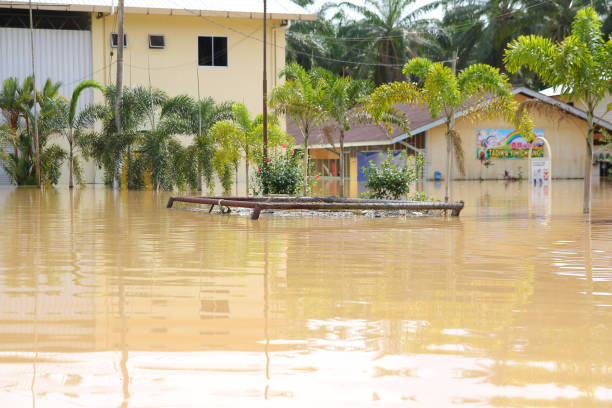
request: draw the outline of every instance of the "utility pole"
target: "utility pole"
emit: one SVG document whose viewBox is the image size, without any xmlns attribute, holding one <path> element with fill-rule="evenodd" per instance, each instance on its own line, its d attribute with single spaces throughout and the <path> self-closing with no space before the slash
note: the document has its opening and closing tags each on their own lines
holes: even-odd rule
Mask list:
<svg viewBox="0 0 612 408">
<path fill-rule="evenodd" d="M 266 55 L 267 41 L 267 1 L 263 0 L 263 5 L 264 9 L 263 16 L 263 144 L 264 142 L 263 150 L 264 160 L 266 160 L 268 156 L 268 128 L 267 124 L 268 120 L 267 115 L 267 59 Z"/>
<path fill-rule="evenodd" d="M 445 202 L 450 201 L 452 196 L 453 165 L 454 159 L 453 161 L 454 152 L 452 140 L 452 134 L 449 134 L 448 139 L 449 146 L 447 147 L 448 159 L 448 167 L 447 176 L 448 180 L 446 181 Z M 454 76 L 456 76 L 457 55 L 457 51 L 453 51 L 451 63 L 451 68 Z M 451 131 L 454 130 L 455 120 L 455 113 L 453 110 L 450 120 L 450 125 L 449 127 Z"/>
<path fill-rule="evenodd" d="M 198 138 L 200 141 L 202 134 L 202 108 L 200 90 L 199 67 L 199 61 L 196 65 L 197 90 L 198 100 Z M 198 167 L 197 178 L 197 191 L 201 193 L 203 188 L 202 177 L 203 177 L 200 160 L 198 158 L 198 162 L 197 169 Z"/>
<path fill-rule="evenodd" d="M 116 130 L 118 134 L 122 134 L 121 113 L 122 87 L 123 87 L 123 62 L 124 40 L 124 0 L 118 0 L 118 27 L 117 50 L 116 92 L 115 99 L 115 120 Z"/>
<path fill-rule="evenodd" d="M 30 36 L 31 42 L 32 74 L 33 90 L 33 100 L 34 122 L 34 127 L 33 150 L 35 154 L 35 172 L 38 188 L 42 187 L 41 186 L 40 162 L 39 143 L 38 117 L 36 83 L 35 68 L 34 35 L 32 7 L 32 1 L 30 0 L 29 3 Z"/>
</svg>

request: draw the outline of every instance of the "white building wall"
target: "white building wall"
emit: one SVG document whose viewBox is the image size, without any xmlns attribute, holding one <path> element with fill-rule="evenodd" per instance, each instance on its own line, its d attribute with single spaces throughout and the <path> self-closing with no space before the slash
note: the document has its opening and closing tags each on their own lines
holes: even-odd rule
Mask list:
<svg viewBox="0 0 612 408">
<path fill-rule="evenodd" d="M 34 33 L 36 73 L 37 87 L 40 88 L 48 78 L 62 83 L 59 93 L 69 98 L 77 84 L 82 80 L 91 79 L 93 74 L 92 65 L 91 31 L 36 29 Z M 0 81 L 10 77 L 16 77 L 21 81 L 32 73 L 31 59 L 30 30 L 20 28 L 0 28 Z M 93 102 L 93 94 L 91 90 L 87 90 L 81 96 L 79 106 L 80 108 Z"/>
</svg>

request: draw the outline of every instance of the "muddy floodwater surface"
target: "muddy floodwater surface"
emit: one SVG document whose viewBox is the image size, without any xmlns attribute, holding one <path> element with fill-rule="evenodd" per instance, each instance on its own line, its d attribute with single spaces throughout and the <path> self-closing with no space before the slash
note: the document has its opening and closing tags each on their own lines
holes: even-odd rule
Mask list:
<svg viewBox="0 0 612 408">
<path fill-rule="evenodd" d="M 459 218 L 278 217 L 264 214 L 259 220 L 190 210 L 185 205 L 166 210 L 167 193 L 121 192 L 89 187 L 79 191 L 0 188 L 0 407 L 354 407 L 374 405 L 412 407 L 612 407 L 612 186 L 604 181 L 594 185 L 592 221 L 582 215 L 582 181 L 555 181 L 551 189 L 532 189 L 528 183 L 456 182 L 453 194 L 467 203 Z M 441 186 L 428 185 L 431 194 L 440 194 Z"/>
</svg>

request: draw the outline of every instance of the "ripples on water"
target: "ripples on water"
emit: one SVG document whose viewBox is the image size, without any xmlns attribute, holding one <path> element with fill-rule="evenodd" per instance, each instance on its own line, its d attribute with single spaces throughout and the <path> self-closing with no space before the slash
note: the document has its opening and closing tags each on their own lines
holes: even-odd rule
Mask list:
<svg viewBox="0 0 612 408">
<path fill-rule="evenodd" d="M 593 223 L 586 223 L 581 213 L 582 182 L 555 182 L 550 203 L 531 195 L 528 183 L 456 183 L 455 195 L 468 203 L 460 218 L 425 217 L 404 219 L 264 217 L 254 222 L 247 217 L 210 215 L 181 208 L 165 210 L 167 194 L 115 192 L 99 188 L 70 192 L 64 190 L 40 192 L 34 189 L 0 189 L 0 403 L 1 407 L 61 407 L 314 406 L 366 406 L 375 401 L 384 406 L 603 407 L 612 406 L 612 189 L 607 183 L 595 187 Z"/>
</svg>

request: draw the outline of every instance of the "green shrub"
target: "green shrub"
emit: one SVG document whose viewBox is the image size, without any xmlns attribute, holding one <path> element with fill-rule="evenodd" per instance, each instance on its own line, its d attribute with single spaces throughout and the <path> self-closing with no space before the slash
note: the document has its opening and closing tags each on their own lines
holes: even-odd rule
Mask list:
<svg viewBox="0 0 612 408">
<path fill-rule="evenodd" d="M 430 199 L 425 192 L 415 192 L 414 194 L 410 196 L 410 199 L 416 201 L 429 201 Z"/>
<path fill-rule="evenodd" d="M 283 150 L 269 154 L 267 161 L 262 159 L 258 160 L 258 167 L 254 177 L 253 189 L 253 193 L 257 195 L 270 194 L 282 194 L 295 195 L 299 194 L 303 179 L 302 153 L 299 153 L 292 149 Z"/>
<path fill-rule="evenodd" d="M 364 195 L 369 198 L 380 199 L 398 199 L 409 194 L 410 185 L 418 179 L 418 170 L 421 168 L 423 161 L 422 155 L 417 155 L 412 163 L 408 159 L 406 152 L 402 151 L 400 154 L 399 159 L 394 157 L 391 151 L 387 151 L 386 155 L 381 154 L 382 161 L 378 166 L 374 161 L 370 161 L 369 166 L 362 168 L 366 179 L 365 186 L 368 190 Z M 399 166 L 396 162 L 400 162 Z"/>
</svg>

